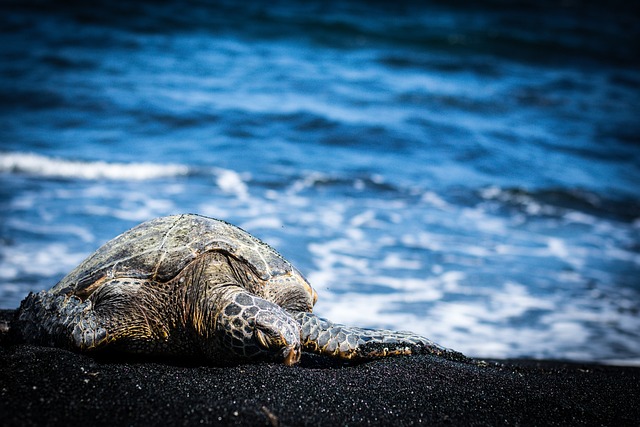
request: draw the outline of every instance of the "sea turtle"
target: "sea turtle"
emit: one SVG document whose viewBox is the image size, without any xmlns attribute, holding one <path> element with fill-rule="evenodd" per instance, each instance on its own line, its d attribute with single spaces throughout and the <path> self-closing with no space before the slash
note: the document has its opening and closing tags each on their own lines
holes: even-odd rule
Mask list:
<svg viewBox="0 0 640 427">
<path fill-rule="evenodd" d="M 141 224 L 106 243 L 48 291 L 29 294 L 22 302 L 11 327 L 21 341 L 88 352 L 113 350 L 137 353 L 204 358 L 215 365 L 255 360 L 270 360 L 292 365 L 299 360 L 303 351 L 344 359 L 357 360 L 397 354 L 428 353 L 456 358 L 464 357 L 414 333 L 356 328 L 333 323 L 311 313 L 318 295 L 304 277 L 274 249 L 243 230 L 224 221 L 191 214 L 157 218 Z"/>
</svg>

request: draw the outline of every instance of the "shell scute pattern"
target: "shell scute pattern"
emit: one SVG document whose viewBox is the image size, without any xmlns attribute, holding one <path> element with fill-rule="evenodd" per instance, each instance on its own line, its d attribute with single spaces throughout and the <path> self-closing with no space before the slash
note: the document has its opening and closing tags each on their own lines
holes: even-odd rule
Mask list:
<svg viewBox="0 0 640 427">
<path fill-rule="evenodd" d="M 192 261 L 206 252 L 215 251 L 225 252 L 249 266 L 257 276 L 266 281 L 274 276 L 292 273 L 292 267 L 277 252 L 244 231 L 223 221 L 192 215 L 178 215 L 151 220 L 136 227 L 108 242 L 59 282 L 51 291 L 63 294 L 74 294 L 85 297 L 91 294 L 103 281 L 123 277 L 135 278 L 165 282 L 174 278 Z M 245 273 L 248 279 L 253 279 L 249 273 Z"/>
</svg>

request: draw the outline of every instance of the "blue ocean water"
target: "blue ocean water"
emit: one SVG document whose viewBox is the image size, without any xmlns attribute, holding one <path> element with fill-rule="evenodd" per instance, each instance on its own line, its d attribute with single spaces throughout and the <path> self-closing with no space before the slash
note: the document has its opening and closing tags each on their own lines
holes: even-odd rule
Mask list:
<svg viewBox="0 0 640 427">
<path fill-rule="evenodd" d="M 0 5 L 0 308 L 14 308 L 29 291 L 48 289 L 101 244 L 138 223 L 157 216 L 191 211 L 237 224 L 276 248 L 305 274 L 321 296 L 314 311 L 333 320 L 362 326 L 413 330 L 471 356 L 559 358 L 640 364 L 640 51 L 640 13 L 625 3 L 555 2 L 401 2 L 346 1 L 334 4 L 316 0 L 304 2 L 225 2 L 173 1 L 100 2 L 8 1 Z"/>
</svg>

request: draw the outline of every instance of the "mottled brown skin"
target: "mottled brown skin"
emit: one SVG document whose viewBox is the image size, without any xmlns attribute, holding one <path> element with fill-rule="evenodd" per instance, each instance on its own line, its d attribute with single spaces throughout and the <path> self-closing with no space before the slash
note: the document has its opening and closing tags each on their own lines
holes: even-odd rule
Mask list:
<svg viewBox="0 0 640 427">
<path fill-rule="evenodd" d="M 106 243 L 49 291 L 30 294 L 22 303 L 12 328 L 23 341 L 84 351 L 114 350 L 138 353 L 207 358 L 211 363 L 221 364 L 263 359 L 281 361 L 290 366 L 298 361 L 303 350 L 342 359 L 364 359 L 390 355 L 428 352 L 458 358 L 464 357 L 413 333 L 362 329 L 332 323 L 310 313 L 318 296 L 303 276 L 272 248 L 240 229 L 222 221 L 195 215 L 180 215 L 156 219 L 142 224 Z"/>
</svg>

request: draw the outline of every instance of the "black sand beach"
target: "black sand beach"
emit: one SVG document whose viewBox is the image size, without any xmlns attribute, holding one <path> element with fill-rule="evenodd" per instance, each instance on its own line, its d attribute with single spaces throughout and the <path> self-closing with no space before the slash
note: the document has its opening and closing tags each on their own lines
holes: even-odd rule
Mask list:
<svg viewBox="0 0 640 427">
<path fill-rule="evenodd" d="M 313 356 L 304 357 L 299 365 L 292 367 L 266 363 L 223 368 L 146 360 L 131 360 L 95 358 L 54 348 L 5 343 L 0 346 L 0 418 L 2 426 L 49 425 L 207 425 L 412 425 L 416 424 L 489 425 L 637 425 L 640 420 L 640 368 L 535 361 L 473 362 L 454 362 L 430 356 L 397 357 L 349 366 Z"/>
</svg>

